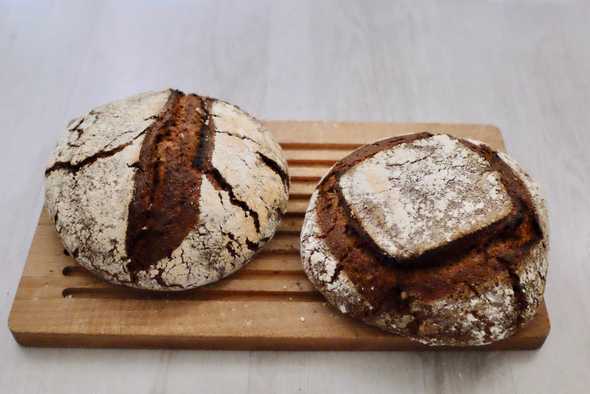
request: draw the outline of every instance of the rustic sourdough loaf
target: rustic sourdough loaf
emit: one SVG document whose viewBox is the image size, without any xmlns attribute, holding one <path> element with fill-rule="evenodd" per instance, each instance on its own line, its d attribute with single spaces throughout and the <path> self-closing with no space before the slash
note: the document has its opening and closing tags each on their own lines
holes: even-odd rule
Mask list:
<svg viewBox="0 0 590 394">
<path fill-rule="evenodd" d="M 505 338 L 533 317 L 542 299 L 547 268 L 548 231 L 546 210 L 537 186 L 513 160 L 481 143 L 441 134 L 420 133 L 387 139 L 360 148 L 336 164 L 321 181 L 312 196 L 301 233 L 301 250 L 304 268 L 309 278 L 328 300 L 341 311 L 367 323 L 430 345 L 482 345 Z"/>
<path fill-rule="evenodd" d="M 235 106 L 220 100 L 172 90 L 142 94 L 102 106 L 71 122 L 58 146 L 46 171 L 46 203 L 65 248 L 81 265 L 109 282 L 150 290 L 184 290 L 216 281 L 238 270 L 272 237 L 286 208 L 288 193 L 287 166 L 279 146 L 268 131 L 256 120 Z"/>
</svg>

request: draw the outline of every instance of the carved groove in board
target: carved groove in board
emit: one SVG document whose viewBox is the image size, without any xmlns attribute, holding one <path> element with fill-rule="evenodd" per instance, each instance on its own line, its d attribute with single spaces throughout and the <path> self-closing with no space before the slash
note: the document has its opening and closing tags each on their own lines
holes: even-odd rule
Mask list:
<svg viewBox="0 0 590 394">
<path fill-rule="evenodd" d="M 289 167 L 299 166 L 310 167 L 308 166 L 319 167 L 330 167 L 336 163 L 336 160 L 331 160 L 311 159 L 294 159 L 290 160 L 287 160 Z"/>
<path fill-rule="evenodd" d="M 284 216 L 284 218 L 294 219 L 295 218 L 303 218 L 305 214 L 305 212 L 287 212 Z"/>
<path fill-rule="evenodd" d="M 284 150 L 353 150 L 358 148 L 364 144 L 346 143 L 280 143 L 281 148 Z"/>
<path fill-rule="evenodd" d="M 318 176 L 291 176 L 290 179 L 293 182 L 312 183 L 318 183 L 322 177 Z"/>
<path fill-rule="evenodd" d="M 304 194 L 290 194 L 289 198 L 291 202 L 292 201 L 297 201 L 302 200 L 307 203 L 311 195 L 306 193 Z"/>
<path fill-rule="evenodd" d="M 291 255 L 295 255 L 299 256 L 299 252 L 296 250 L 289 249 L 287 250 L 275 250 L 271 252 L 271 251 L 267 250 L 263 250 L 256 255 L 255 259 L 260 257 L 261 256 L 274 256 Z"/>
<path fill-rule="evenodd" d="M 209 300 L 256 301 L 287 302 L 310 302 L 323 303 L 325 301 L 319 292 L 315 291 L 258 291 L 254 290 L 250 291 L 225 291 L 202 289 L 190 290 L 185 292 L 167 293 L 143 292 L 139 290 L 115 287 L 103 288 L 80 288 L 72 287 L 63 289 L 62 295 L 64 298 L 85 299 L 128 299 L 151 300 L 183 300 L 202 301 Z"/>
<path fill-rule="evenodd" d="M 299 194 L 292 194 L 290 195 L 290 199 L 302 199 L 309 200 L 309 199 L 311 196 L 311 194 L 307 193 L 303 193 Z"/>
<path fill-rule="evenodd" d="M 232 276 L 233 281 L 244 277 L 266 277 L 270 276 L 274 277 L 281 276 L 289 276 L 293 277 L 306 278 L 305 274 L 302 268 L 297 270 L 259 269 L 255 270 L 244 268 Z M 80 266 L 65 266 L 62 271 L 62 275 L 67 277 L 70 276 L 82 276 L 92 278 L 91 274 L 84 268 Z"/>
</svg>

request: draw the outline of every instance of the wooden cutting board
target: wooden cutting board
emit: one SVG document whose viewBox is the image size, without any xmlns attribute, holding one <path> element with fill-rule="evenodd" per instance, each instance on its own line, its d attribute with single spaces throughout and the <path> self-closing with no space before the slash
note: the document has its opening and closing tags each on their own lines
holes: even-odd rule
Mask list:
<svg viewBox="0 0 590 394">
<path fill-rule="evenodd" d="M 281 144 L 288 160 L 291 179 L 291 188 L 288 212 L 275 237 L 251 263 L 237 273 L 215 284 L 183 293 L 155 294 L 110 285 L 97 279 L 78 266 L 72 258 L 66 255 L 55 230 L 43 209 L 9 318 L 9 327 L 17 342 L 26 346 L 65 347 L 113 347 L 292 350 L 416 350 L 433 349 L 364 325 L 342 315 L 324 301 L 306 278 L 299 259 L 299 233 L 309 196 L 317 182 L 333 163 L 360 145 L 391 136 L 422 131 L 445 132 L 458 136 L 478 139 L 501 151 L 505 148 L 500 130 L 490 125 L 433 124 L 338 123 L 273 121 L 266 123 Z M 542 345 L 551 328 L 544 303 L 535 319 L 511 338 L 492 345 L 470 349 L 535 349 Z"/>
</svg>

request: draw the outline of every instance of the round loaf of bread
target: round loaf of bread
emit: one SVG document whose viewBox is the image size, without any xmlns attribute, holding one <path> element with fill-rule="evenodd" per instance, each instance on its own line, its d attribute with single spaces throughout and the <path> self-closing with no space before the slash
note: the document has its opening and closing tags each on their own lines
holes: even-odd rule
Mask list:
<svg viewBox="0 0 590 394">
<path fill-rule="evenodd" d="M 533 318 L 542 299 L 547 269 L 548 230 L 546 209 L 538 187 L 516 162 L 478 141 L 460 139 L 444 134 L 421 133 L 387 139 L 360 148 L 336 164 L 320 182 L 313 194 L 305 218 L 301 236 L 301 252 L 305 271 L 312 282 L 327 299 L 343 313 L 396 334 L 406 336 L 425 344 L 455 346 L 487 344 L 508 337 Z"/>
<path fill-rule="evenodd" d="M 235 106 L 223 101 L 173 90 L 142 94 L 99 107 L 70 123 L 46 170 L 46 205 L 66 249 L 82 266 L 109 282 L 149 290 L 184 290 L 214 282 L 238 270 L 273 236 L 287 205 L 288 193 L 287 165 L 280 147 L 269 132 L 256 120 Z"/>
</svg>

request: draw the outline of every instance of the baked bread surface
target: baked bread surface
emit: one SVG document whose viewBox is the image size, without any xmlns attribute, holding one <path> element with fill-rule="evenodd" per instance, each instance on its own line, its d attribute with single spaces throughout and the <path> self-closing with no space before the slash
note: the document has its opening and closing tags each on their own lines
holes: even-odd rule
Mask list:
<svg viewBox="0 0 590 394">
<path fill-rule="evenodd" d="M 422 133 L 387 139 L 362 147 L 336 164 L 322 180 L 312 195 L 301 234 L 301 251 L 304 268 L 312 283 L 342 312 L 388 331 L 432 345 L 481 345 L 507 338 L 533 317 L 542 299 L 547 269 L 548 230 L 546 209 L 538 187 L 515 161 L 477 141 L 464 140 L 441 134 Z"/>
<path fill-rule="evenodd" d="M 71 122 L 58 145 L 46 171 L 46 205 L 66 250 L 84 267 L 109 282 L 150 290 L 185 290 L 216 281 L 241 268 L 273 236 L 287 204 L 288 194 L 287 165 L 279 146 L 261 123 L 235 106 L 220 100 L 171 90 L 141 94 L 102 106 Z"/>
</svg>

